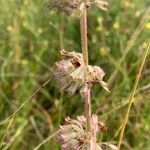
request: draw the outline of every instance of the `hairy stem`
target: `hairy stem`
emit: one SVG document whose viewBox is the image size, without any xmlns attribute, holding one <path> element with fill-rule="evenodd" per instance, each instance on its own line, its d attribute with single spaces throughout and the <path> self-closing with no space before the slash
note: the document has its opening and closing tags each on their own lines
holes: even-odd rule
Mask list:
<svg viewBox="0 0 150 150">
<path fill-rule="evenodd" d="M 86 94 L 85 101 L 85 111 L 87 123 L 87 129 L 91 134 L 92 135 L 91 121 L 91 115 L 92 117 L 91 112 L 91 89 L 92 88 L 88 87 L 87 96 Z"/>
<path fill-rule="evenodd" d="M 87 32 L 87 17 L 86 6 L 84 6 L 84 9 L 81 15 L 80 23 L 81 33 L 81 37 L 82 51 L 84 61 L 85 65 L 88 65 L 88 47 Z"/>
<path fill-rule="evenodd" d="M 148 46 L 148 47 L 144 55 L 144 57 L 141 65 L 139 70 L 134 84 L 133 89 L 131 93 L 131 95 L 129 99 L 128 106 L 124 121 L 123 122 L 123 123 L 119 139 L 118 146 L 118 150 L 120 150 L 124 134 L 124 133 L 126 126 L 126 125 L 128 121 L 129 115 L 133 101 L 134 96 L 136 92 L 137 86 L 140 79 L 141 74 L 146 60 L 146 56 L 147 57 L 150 45 L 150 42 Z"/>
<path fill-rule="evenodd" d="M 87 16 L 86 3 L 87 3 L 85 0 L 85 4 L 84 9 L 81 15 L 80 23 L 81 33 L 81 38 L 82 50 L 83 58 L 85 66 L 88 65 L 89 61 L 88 63 L 89 59 L 88 61 L 88 45 L 87 30 Z M 88 90 L 86 95 L 85 98 L 85 112 L 87 123 L 87 129 L 89 132 L 91 136 L 91 140 L 93 141 L 94 137 L 92 137 L 92 121 L 91 106 L 91 88 L 90 84 L 86 85 L 88 86 Z M 90 146 L 91 148 L 91 145 Z"/>
</svg>

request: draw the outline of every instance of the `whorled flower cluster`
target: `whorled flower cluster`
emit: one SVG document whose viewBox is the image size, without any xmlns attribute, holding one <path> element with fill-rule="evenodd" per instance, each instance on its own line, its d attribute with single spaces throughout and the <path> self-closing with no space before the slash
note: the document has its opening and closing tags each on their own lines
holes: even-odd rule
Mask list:
<svg viewBox="0 0 150 150">
<path fill-rule="evenodd" d="M 102 148 L 107 146 L 108 147 L 111 149 L 116 150 L 116 146 L 113 145 L 109 143 L 97 143 L 96 138 L 97 133 L 100 132 L 100 133 L 103 131 L 102 128 L 105 128 L 105 124 L 104 126 L 101 122 L 98 122 L 98 118 L 96 115 L 92 115 L 92 132 L 94 139 L 92 140 L 91 141 L 90 134 L 86 129 L 86 118 L 83 116 L 78 116 L 77 119 L 78 120 L 70 119 L 68 116 L 65 120 L 65 125 L 59 127 L 61 128 L 57 131 L 56 137 L 61 146 L 61 149 L 64 150 L 102 150 Z"/>
<path fill-rule="evenodd" d="M 67 15 L 69 15 L 80 16 L 82 13 L 84 8 L 86 7 L 90 7 L 95 4 L 96 5 L 101 9 L 103 10 L 107 10 L 107 8 L 108 2 L 105 0 L 87 0 L 87 3 L 85 4 L 84 0 L 49 0 L 49 2 L 44 5 L 50 10 L 52 10 L 63 13 Z"/>
<path fill-rule="evenodd" d="M 98 66 L 90 66 L 92 65 L 85 66 L 83 61 L 83 57 L 81 53 L 74 52 L 68 52 L 64 50 L 61 50 L 61 54 L 62 58 L 61 60 L 55 63 L 55 67 L 53 70 L 53 77 L 55 80 L 58 86 L 61 91 L 67 91 L 69 95 L 73 95 L 78 88 L 80 91 L 81 96 L 84 97 L 86 93 L 86 91 L 88 84 L 100 83 L 102 87 L 108 91 L 107 85 L 103 80 L 103 78 L 105 74 L 103 70 Z"/>
<path fill-rule="evenodd" d="M 49 10 L 53 10 L 56 11 L 61 12 L 67 15 L 71 15 L 73 12 L 73 11 L 78 9 L 80 5 L 80 2 L 77 0 L 48 0 L 50 1 L 46 4 L 45 5 Z"/>
</svg>

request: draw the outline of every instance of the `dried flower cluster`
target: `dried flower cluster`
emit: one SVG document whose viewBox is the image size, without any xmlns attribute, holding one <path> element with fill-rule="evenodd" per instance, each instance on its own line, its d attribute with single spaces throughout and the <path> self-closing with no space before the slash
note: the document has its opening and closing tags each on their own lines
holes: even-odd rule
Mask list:
<svg viewBox="0 0 150 150">
<path fill-rule="evenodd" d="M 92 65 L 85 66 L 83 61 L 83 57 L 82 54 L 74 52 L 68 52 L 64 50 L 61 50 L 62 60 L 58 62 L 56 62 L 55 67 L 53 71 L 53 76 L 57 83 L 61 91 L 67 91 L 69 95 L 73 95 L 77 89 L 80 89 L 80 93 L 83 93 L 83 91 L 85 91 L 87 87 L 87 84 L 85 83 L 99 83 L 108 91 L 107 85 L 103 80 L 103 78 L 105 74 L 103 70 L 98 66 L 90 66 Z M 80 96 L 84 97 L 84 94 L 83 94 Z"/>
<path fill-rule="evenodd" d="M 61 146 L 61 150 L 102 150 L 106 149 L 117 150 L 116 146 L 112 145 L 113 144 L 107 142 L 103 143 L 98 143 L 96 138 L 98 133 L 104 133 L 107 131 L 107 127 L 98 121 L 98 117 L 96 115 L 92 115 L 91 106 L 91 91 L 92 87 L 95 83 L 99 83 L 103 88 L 109 92 L 107 85 L 103 80 L 105 74 L 102 68 L 98 66 L 92 66 L 88 64 L 88 50 L 87 27 L 87 18 L 86 14 L 87 8 L 92 7 L 90 6 L 96 5 L 103 10 L 107 10 L 107 6 L 108 4 L 106 0 L 50 0 L 45 6 L 52 10 L 63 13 L 67 15 L 72 15 L 80 17 L 81 37 L 82 50 L 82 54 L 74 51 L 70 52 L 61 49 L 61 60 L 55 63 L 55 66 L 52 72 L 53 74 L 53 79 L 55 80 L 60 91 L 66 91 L 69 95 L 73 95 L 78 89 L 81 96 L 84 100 L 85 104 L 85 116 L 87 117 L 82 116 L 78 116 L 76 120 L 72 119 L 71 120 L 68 116 L 65 120 L 65 124 L 61 126 L 57 133 L 56 137 Z"/>
<path fill-rule="evenodd" d="M 67 15 L 71 15 L 75 10 L 79 9 L 80 5 L 80 1 L 78 0 L 50 0 L 46 5 L 46 7 L 50 9 L 51 10 L 57 11 L 62 13 L 62 12 Z"/>
<path fill-rule="evenodd" d="M 63 13 L 67 15 L 69 15 L 80 16 L 82 13 L 84 8 L 86 7 L 90 7 L 94 4 L 98 6 L 99 8 L 103 10 L 107 10 L 107 8 L 108 2 L 104 0 L 88 0 L 86 5 L 83 0 L 50 0 L 49 2 L 44 5 L 50 10 L 52 10 Z"/>
<path fill-rule="evenodd" d="M 102 147 L 104 147 L 104 145 L 110 148 L 115 150 L 116 148 L 115 146 L 109 143 L 97 143 L 96 138 L 96 136 L 98 132 L 101 133 L 102 131 L 101 129 L 105 127 L 106 126 L 101 123 L 102 122 L 98 122 L 98 119 L 96 115 L 92 115 L 92 126 L 93 132 L 92 132 L 94 139 L 92 140 L 91 141 L 90 134 L 86 129 L 86 118 L 83 116 L 78 116 L 77 119 L 78 120 L 70 119 L 68 116 L 65 120 L 65 125 L 59 127 L 61 128 L 57 131 L 57 136 L 56 136 L 58 141 L 61 145 L 62 150 L 102 150 Z M 96 143 L 91 143 L 94 142 Z M 94 147 L 96 148 L 93 148 Z"/>
</svg>

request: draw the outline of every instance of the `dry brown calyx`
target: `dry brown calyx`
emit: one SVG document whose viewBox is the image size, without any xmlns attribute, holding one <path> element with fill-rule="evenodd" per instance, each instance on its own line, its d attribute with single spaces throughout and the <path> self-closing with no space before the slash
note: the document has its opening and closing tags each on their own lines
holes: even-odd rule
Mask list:
<svg viewBox="0 0 150 150">
<path fill-rule="evenodd" d="M 55 66 L 53 70 L 53 77 L 55 80 L 60 91 L 67 91 L 69 95 L 73 95 L 77 89 L 79 89 L 82 97 L 84 97 L 84 93 L 86 93 L 86 91 L 88 84 L 100 83 L 101 86 L 108 91 L 109 91 L 107 85 L 103 80 L 103 78 L 105 74 L 103 70 L 98 66 L 90 66 L 92 65 L 85 66 L 83 61 L 83 57 L 81 53 L 78 53 L 74 51 L 72 52 L 68 52 L 64 50 L 61 50 L 61 54 L 62 58 L 61 60 L 55 63 Z"/>
</svg>

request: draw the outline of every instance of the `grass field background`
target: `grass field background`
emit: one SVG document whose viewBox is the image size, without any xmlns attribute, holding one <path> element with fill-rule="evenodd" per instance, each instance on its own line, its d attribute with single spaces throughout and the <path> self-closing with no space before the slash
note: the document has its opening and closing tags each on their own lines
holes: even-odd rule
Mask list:
<svg viewBox="0 0 150 150">
<path fill-rule="evenodd" d="M 55 87 L 55 83 L 51 81 L 29 100 L 27 100 L 32 94 L 37 89 L 48 79 L 55 62 L 60 59 L 60 49 L 64 48 L 69 51 L 74 50 L 81 52 L 79 19 L 70 17 L 65 17 L 59 14 L 53 12 L 51 13 L 43 6 L 46 1 L 40 0 L 0 0 L 0 149 L 22 150 L 33 149 L 45 139 L 52 134 L 58 129 L 59 125 L 63 123 L 65 117 L 69 116 L 73 118 L 84 113 L 84 103 L 78 94 L 72 97 L 68 97 L 66 93 L 59 93 L 59 90 Z M 121 125 L 123 121 L 127 107 L 128 99 L 131 92 L 145 51 L 150 41 L 150 4 L 148 0 L 109 0 L 108 12 L 104 12 L 98 9 L 91 9 L 88 13 L 88 27 L 89 49 L 90 64 L 100 66 L 106 71 L 105 81 L 108 81 L 111 93 L 107 93 L 99 86 L 94 87 L 92 99 L 92 111 L 99 116 L 99 120 L 107 124 L 108 128 L 107 134 L 98 137 L 99 141 L 105 141 L 109 140 L 117 142 Z M 123 141 L 123 150 L 150 150 L 150 53 L 146 61 L 134 100 Z M 60 149 L 54 137 L 39 148 L 42 150 L 55 150 Z M 12 117 L 8 118 L 15 110 L 25 102 L 27 102 Z"/>
</svg>

